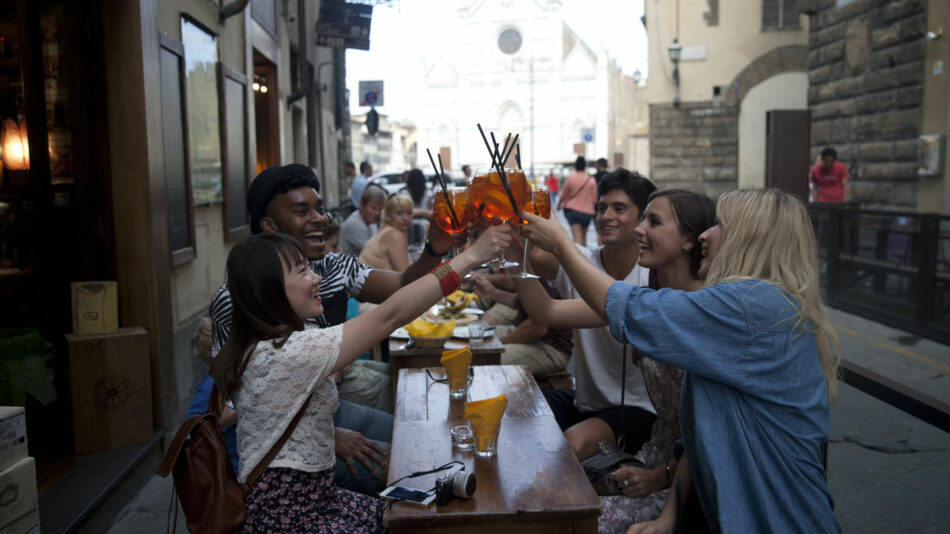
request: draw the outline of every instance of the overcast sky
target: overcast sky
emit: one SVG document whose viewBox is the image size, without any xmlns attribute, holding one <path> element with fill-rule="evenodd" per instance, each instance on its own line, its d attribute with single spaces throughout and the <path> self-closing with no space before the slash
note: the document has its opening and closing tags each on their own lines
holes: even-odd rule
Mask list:
<svg viewBox="0 0 950 534">
<path fill-rule="evenodd" d="M 384 106 L 378 110 L 396 120 L 411 119 L 420 103 L 418 97 L 418 80 L 423 74 L 424 56 L 434 59 L 433 42 L 449 47 L 452 41 L 439 24 L 440 19 L 455 18 L 459 2 L 443 0 L 400 0 L 398 7 L 374 7 L 371 31 L 371 51 L 347 50 L 347 86 L 350 91 L 351 113 L 360 113 L 368 109 L 359 107 L 357 95 L 359 80 L 384 80 Z M 611 57 L 615 58 L 625 73 L 631 74 L 638 68 L 646 78 L 647 72 L 646 34 L 639 19 L 643 12 L 643 0 L 562 0 L 564 20 L 586 43 L 596 50 L 601 41 Z M 529 2 L 534 0 L 511 0 L 515 2 Z"/>
</svg>

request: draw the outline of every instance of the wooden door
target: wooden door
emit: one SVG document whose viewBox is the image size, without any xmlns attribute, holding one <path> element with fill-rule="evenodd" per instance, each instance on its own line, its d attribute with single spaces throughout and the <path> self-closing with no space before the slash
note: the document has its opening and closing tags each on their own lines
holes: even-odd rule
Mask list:
<svg viewBox="0 0 950 534">
<path fill-rule="evenodd" d="M 772 110 L 767 112 L 766 137 L 766 154 L 765 185 L 770 188 L 775 187 L 796 195 L 804 202 L 808 201 L 809 192 L 808 183 L 810 139 L 810 110 Z"/>
</svg>

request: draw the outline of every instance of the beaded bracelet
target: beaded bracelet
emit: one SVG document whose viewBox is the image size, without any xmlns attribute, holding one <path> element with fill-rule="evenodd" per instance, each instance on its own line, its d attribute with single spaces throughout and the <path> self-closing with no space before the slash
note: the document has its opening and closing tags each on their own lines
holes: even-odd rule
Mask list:
<svg viewBox="0 0 950 534">
<path fill-rule="evenodd" d="M 447 260 L 440 264 L 431 271 L 438 279 L 443 295 L 447 296 L 453 293 L 461 287 L 461 280 L 457 273 L 452 268 Z"/>
</svg>

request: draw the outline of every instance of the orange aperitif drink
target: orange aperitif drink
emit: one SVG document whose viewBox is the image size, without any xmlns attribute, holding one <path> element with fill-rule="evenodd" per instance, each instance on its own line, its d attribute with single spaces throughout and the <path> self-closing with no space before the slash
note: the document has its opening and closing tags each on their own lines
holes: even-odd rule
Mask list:
<svg viewBox="0 0 950 534">
<path fill-rule="evenodd" d="M 473 222 L 475 214 L 470 198 L 469 191 L 463 187 L 453 187 L 446 189 L 455 214 L 458 219 L 458 225 L 453 218 L 447 202 L 446 195 L 441 191 L 436 192 L 434 197 L 433 214 L 433 219 L 436 225 L 446 232 L 453 235 L 466 230 L 468 223 Z"/>
<path fill-rule="evenodd" d="M 531 201 L 525 205 L 525 210 L 535 215 L 545 218 L 550 218 L 551 214 L 551 200 L 549 192 L 545 187 L 540 189 L 533 189 L 531 193 Z"/>
<path fill-rule="evenodd" d="M 481 210 L 481 216 L 487 219 L 497 218 L 506 221 L 516 217 L 516 213 L 514 208 L 497 171 L 491 172 L 473 177 L 469 188 L 472 204 L 476 210 Z M 524 171 L 506 169 L 506 174 L 516 206 L 523 206 L 530 197 L 530 191 Z"/>
</svg>

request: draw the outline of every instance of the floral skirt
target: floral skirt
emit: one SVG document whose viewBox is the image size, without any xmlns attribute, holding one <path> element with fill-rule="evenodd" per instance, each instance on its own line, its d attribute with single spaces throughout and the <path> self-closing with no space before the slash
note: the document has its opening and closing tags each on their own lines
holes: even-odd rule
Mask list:
<svg viewBox="0 0 950 534">
<path fill-rule="evenodd" d="M 247 517 L 242 532 L 247 533 L 349 533 L 364 533 L 369 534 L 386 531 L 382 526 L 383 502 L 379 499 L 338 488 L 334 483 L 334 469 L 312 473 L 286 468 L 269 468 L 260 476 L 246 500 Z"/>
<path fill-rule="evenodd" d="M 621 534 L 626 533 L 628 528 L 633 524 L 653 520 L 659 517 L 665 504 L 669 489 L 665 489 L 659 492 L 639 498 L 631 498 L 621 495 L 600 497 L 603 507 L 603 512 L 599 519 L 598 530 L 599 534 Z"/>
</svg>

